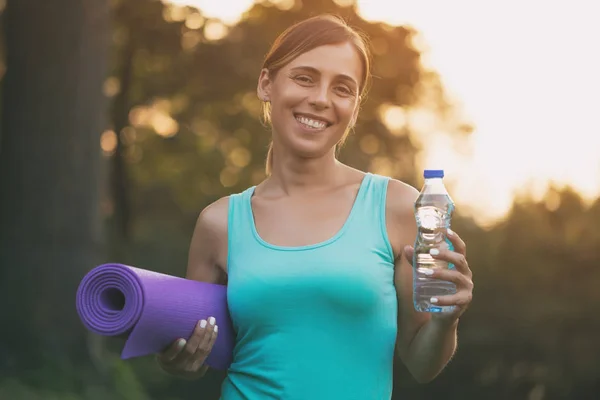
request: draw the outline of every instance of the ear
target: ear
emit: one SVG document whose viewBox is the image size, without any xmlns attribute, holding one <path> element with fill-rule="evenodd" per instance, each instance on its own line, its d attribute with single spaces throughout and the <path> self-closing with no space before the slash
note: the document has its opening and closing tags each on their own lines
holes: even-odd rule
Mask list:
<svg viewBox="0 0 600 400">
<path fill-rule="evenodd" d="M 269 72 L 265 67 L 261 71 L 258 82 L 257 90 L 257 94 L 259 99 L 264 102 L 270 102 L 270 96 L 272 84 L 272 80 Z"/>
</svg>

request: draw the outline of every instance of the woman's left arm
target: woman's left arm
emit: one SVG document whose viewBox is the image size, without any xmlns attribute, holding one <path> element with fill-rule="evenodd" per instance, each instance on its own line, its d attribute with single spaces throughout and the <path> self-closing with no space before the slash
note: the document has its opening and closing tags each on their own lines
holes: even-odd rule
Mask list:
<svg viewBox="0 0 600 400">
<path fill-rule="evenodd" d="M 417 231 L 413 208 L 418 193 L 414 188 L 397 181 L 390 181 L 386 211 L 386 217 L 389 237 L 396 256 L 395 267 L 395 283 L 398 299 L 398 333 L 396 346 L 397 354 L 417 381 L 423 383 L 433 380 L 445 367 L 455 353 L 457 345 L 457 329 L 459 318 L 466 310 L 471 302 L 473 289 L 472 274 L 466 259 L 466 245 L 456 233 L 451 231 L 445 232 L 448 238 L 454 244 L 454 251 L 442 250 L 434 258 L 454 263 L 456 269 L 448 270 L 430 270 L 432 278 L 447 280 L 456 284 L 457 290 L 455 295 L 441 296 L 434 300 L 439 305 L 455 306 L 451 313 L 434 314 L 417 312 L 413 304 L 413 268 L 412 264 L 413 246 Z"/>
</svg>

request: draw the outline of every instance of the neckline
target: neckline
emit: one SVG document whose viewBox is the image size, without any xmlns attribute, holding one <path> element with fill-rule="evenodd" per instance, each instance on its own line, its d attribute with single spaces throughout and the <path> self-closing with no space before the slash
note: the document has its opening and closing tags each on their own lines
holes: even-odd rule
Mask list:
<svg viewBox="0 0 600 400">
<path fill-rule="evenodd" d="M 271 249 L 283 251 L 300 251 L 314 249 L 328 245 L 336 241 L 344 234 L 357 211 L 360 202 L 364 194 L 368 182 L 372 173 L 366 172 L 361 182 L 352 206 L 349 214 L 341 228 L 330 238 L 317 243 L 299 246 L 282 246 L 273 244 L 266 241 L 261 237 L 257 230 L 251 202 L 256 186 L 253 186 L 249 188 L 246 202 L 250 221 L 249 221 L 254 238 L 262 245 Z"/>
</svg>

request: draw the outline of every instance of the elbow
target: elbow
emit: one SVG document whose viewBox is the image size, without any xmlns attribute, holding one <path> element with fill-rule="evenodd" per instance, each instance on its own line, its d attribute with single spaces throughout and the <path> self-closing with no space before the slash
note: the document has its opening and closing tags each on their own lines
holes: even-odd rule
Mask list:
<svg viewBox="0 0 600 400">
<path fill-rule="evenodd" d="M 411 374 L 417 383 L 422 384 L 426 384 L 432 382 L 438 375 L 438 373 L 433 374 L 429 373 L 430 374 L 424 373 L 415 373 L 411 372 Z"/>
<path fill-rule="evenodd" d="M 423 365 L 420 363 L 410 363 L 406 366 L 408 370 L 415 381 L 420 384 L 426 384 L 432 382 L 441 372 L 443 368 L 439 368 L 431 366 Z"/>
</svg>

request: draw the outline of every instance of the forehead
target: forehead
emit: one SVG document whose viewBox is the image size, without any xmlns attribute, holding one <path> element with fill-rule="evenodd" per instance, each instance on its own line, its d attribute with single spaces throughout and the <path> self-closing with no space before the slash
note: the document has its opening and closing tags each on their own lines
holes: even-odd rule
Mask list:
<svg viewBox="0 0 600 400">
<path fill-rule="evenodd" d="M 318 70 L 321 74 L 331 76 L 342 75 L 346 75 L 354 79 L 357 84 L 361 82 L 362 72 L 363 66 L 358 52 L 354 46 L 350 43 L 343 43 L 341 44 L 320 46 L 302 54 L 290 62 L 285 68 L 290 69 L 301 67 L 311 67 Z"/>
</svg>

